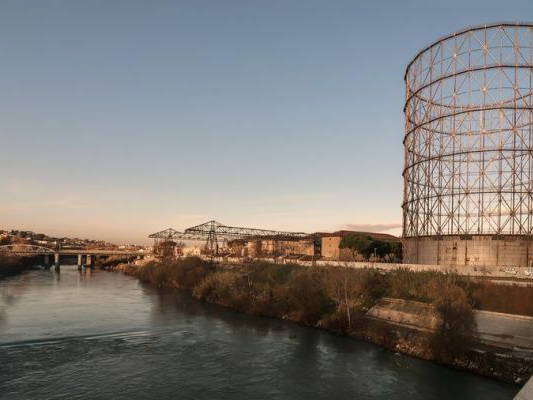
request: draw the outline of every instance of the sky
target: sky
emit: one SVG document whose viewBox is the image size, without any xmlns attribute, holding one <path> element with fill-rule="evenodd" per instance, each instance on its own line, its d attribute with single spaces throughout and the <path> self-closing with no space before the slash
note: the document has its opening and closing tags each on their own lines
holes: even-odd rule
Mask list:
<svg viewBox="0 0 533 400">
<path fill-rule="evenodd" d="M 0 229 L 24 229 L 56 235 L 108 240 L 118 243 L 149 243 L 146 235 L 171 227 L 179 230 L 214 219 L 226 225 L 309 232 L 348 229 L 400 233 L 402 199 L 404 70 L 419 50 L 440 37 L 472 25 L 503 21 L 521 21 L 533 15 L 533 0 L 430 1 L 264 0 L 88 0 L 1 0 L 0 7 Z"/>
</svg>

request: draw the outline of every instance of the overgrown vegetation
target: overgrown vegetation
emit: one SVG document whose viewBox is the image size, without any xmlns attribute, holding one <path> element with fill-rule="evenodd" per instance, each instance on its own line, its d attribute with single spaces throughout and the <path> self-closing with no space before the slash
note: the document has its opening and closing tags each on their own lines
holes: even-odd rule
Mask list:
<svg viewBox="0 0 533 400">
<path fill-rule="evenodd" d="M 190 291 L 194 297 L 233 308 L 246 313 L 289 319 L 306 325 L 315 326 L 319 325 L 342 333 L 352 328 L 359 315 L 385 293 L 378 283 L 381 275 L 375 270 L 350 271 L 338 268 L 327 270 L 323 268 L 312 268 L 295 265 L 281 265 L 262 262 L 256 262 L 241 268 L 225 269 L 217 268 L 212 264 L 195 257 L 190 257 L 176 262 L 163 264 L 151 262 L 141 267 L 131 267 L 125 271 L 145 282 L 161 287 L 175 287 Z"/>
<path fill-rule="evenodd" d="M 170 263 L 151 262 L 141 267 L 130 267 L 129 272 L 143 281 L 159 287 L 174 287 L 188 290 L 197 298 L 237 309 L 243 312 L 288 319 L 307 325 L 322 327 L 339 332 L 349 332 L 357 327 L 362 315 L 382 297 L 388 297 L 425 302 L 434 305 L 442 321 L 442 325 L 435 339 L 435 349 L 454 348 L 454 353 L 441 356 L 451 356 L 463 350 L 474 327 L 472 308 L 476 308 L 529 315 L 533 316 L 533 302 L 526 300 L 533 295 L 533 288 L 519 288 L 519 295 L 514 288 L 483 282 L 479 283 L 452 273 L 418 272 L 400 269 L 386 274 L 373 269 L 319 268 L 256 262 L 244 267 L 229 269 L 216 268 L 215 264 L 192 257 Z"/>
<path fill-rule="evenodd" d="M 475 323 L 471 300 L 464 289 L 453 282 L 453 279 L 446 279 L 440 283 L 435 299 L 433 303 L 441 321 L 439 328 L 432 338 L 432 350 L 437 358 L 449 362 L 464 355 L 470 349 L 475 330 Z"/>
<path fill-rule="evenodd" d="M 217 265 L 194 256 L 177 261 L 160 263 L 150 262 L 142 266 L 124 265 L 118 268 L 154 286 L 179 288 L 188 291 L 196 298 L 232 308 L 242 312 L 290 320 L 308 326 L 316 326 L 335 332 L 369 339 L 396 351 L 401 350 L 420 357 L 433 359 L 459 366 L 468 364 L 475 326 L 473 308 L 533 316 L 533 287 L 511 287 L 476 281 L 452 273 L 416 272 L 404 269 L 383 273 L 376 269 L 356 269 L 329 267 L 307 267 L 296 265 L 284 265 L 260 262 L 237 266 Z M 439 318 L 438 327 L 434 333 L 421 332 L 408 334 L 401 339 L 396 328 L 379 321 L 367 319 L 366 312 L 383 297 L 389 297 L 424 302 L 433 306 Z M 486 373 L 490 375 L 492 370 L 488 367 Z M 484 369 L 481 361 L 478 370 Z"/>
<path fill-rule="evenodd" d="M 127 256 L 119 255 L 115 255 L 107 257 L 105 259 L 101 260 L 99 260 L 99 265 L 103 267 L 103 268 L 110 267 L 114 267 L 120 264 L 123 264 L 128 263 L 129 259 Z"/>
<path fill-rule="evenodd" d="M 428 271 L 416 272 L 403 268 L 385 274 L 376 269 L 356 269 L 329 267 L 306 267 L 294 264 L 276 264 L 264 262 L 255 262 L 245 266 L 229 268 L 217 268 L 215 264 L 196 257 L 190 257 L 171 262 L 160 263 L 153 261 L 141 266 L 132 266 L 126 271 L 141 280 L 159 287 L 175 287 L 187 290 L 199 298 L 227 305 L 243 302 L 241 310 L 275 316 L 286 316 L 291 313 L 300 314 L 307 323 L 312 325 L 328 314 L 342 310 L 348 322 L 353 313 L 366 310 L 382 297 L 390 297 L 433 304 L 444 313 L 446 301 L 462 299 L 462 306 L 476 309 L 533 316 L 533 286 L 501 285 L 488 281 L 478 281 L 452 273 Z M 309 311 L 314 317 L 302 316 Z"/>
</svg>

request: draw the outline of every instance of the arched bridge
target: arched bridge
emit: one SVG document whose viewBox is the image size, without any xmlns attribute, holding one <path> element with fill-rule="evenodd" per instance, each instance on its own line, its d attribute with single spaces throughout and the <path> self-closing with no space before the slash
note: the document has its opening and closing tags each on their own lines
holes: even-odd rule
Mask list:
<svg viewBox="0 0 533 400">
<path fill-rule="evenodd" d="M 99 256 L 124 256 L 130 258 L 142 258 L 147 255 L 141 251 L 123 250 L 112 250 L 90 249 L 54 249 L 42 246 L 25 244 L 12 244 L 0 246 L 0 255 L 9 256 L 29 257 L 36 256 L 43 256 L 44 260 L 44 267 L 50 266 L 50 257 L 53 256 L 56 269 L 59 269 L 61 256 L 77 256 L 79 269 L 83 265 L 93 267 L 95 258 Z"/>
</svg>

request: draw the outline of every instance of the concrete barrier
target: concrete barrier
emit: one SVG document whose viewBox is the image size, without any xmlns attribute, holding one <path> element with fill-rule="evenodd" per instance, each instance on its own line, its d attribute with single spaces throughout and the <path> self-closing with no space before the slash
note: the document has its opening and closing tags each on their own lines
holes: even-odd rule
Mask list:
<svg viewBox="0 0 533 400">
<path fill-rule="evenodd" d="M 383 298 L 367 312 L 366 316 L 381 320 L 415 328 L 421 330 L 434 330 L 440 325 L 440 319 L 432 306 L 425 303 L 414 301 L 409 301 L 391 298 Z"/>
<path fill-rule="evenodd" d="M 501 347 L 517 347 L 529 349 L 533 349 L 533 318 L 526 316 L 485 311 L 475 310 L 474 313 L 479 337 L 486 343 L 494 344 Z"/>
<path fill-rule="evenodd" d="M 533 350 L 533 317 L 478 310 L 474 310 L 474 317 L 476 324 L 476 335 L 481 342 L 508 349 L 519 348 Z M 432 305 L 415 301 L 387 298 L 383 298 L 367 312 L 367 316 L 389 322 L 421 330 L 433 331 L 440 325 L 440 318 Z"/>
<path fill-rule="evenodd" d="M 533 400 L 533 377 L 529 379 L 529 381 L 524 386 L 519 393 L 515 396 L 514 400 Z"/>
</svg>

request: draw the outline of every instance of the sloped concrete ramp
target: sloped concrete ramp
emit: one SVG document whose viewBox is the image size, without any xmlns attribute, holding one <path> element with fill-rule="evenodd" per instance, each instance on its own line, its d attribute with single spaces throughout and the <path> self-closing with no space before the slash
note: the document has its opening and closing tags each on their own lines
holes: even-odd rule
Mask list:
<svg viewBox="0 0 533 400">
<path fill-rule="evenodd" d="M 507 347 L 517 347 L 527 349 L 533 349 L 533 318 L 525 316 L 485 311 L 474 311 L 478 334 L 481 340 L 495 345 Z"/>
<path fill-rule="evenodd" d="M 533 400 L 533 378 L 530 378 L 530 379 L 522 389 L 515 397 L 514 400 Z"/>
<path fill-rule="evenodd" d="M 511 349 L 521 348 L 533 352 L 533 317 L 485 311 L 473 310 L 477 328 L 476 334 L 481 341 L 496 346 Z M 367 312 L 367 316 L 377 319 L 421 330 L 432 331 L 439 327 L 440 319 L 432 305 L 415 301 L 387 298 L 383 298 Z"/>
</svg>

